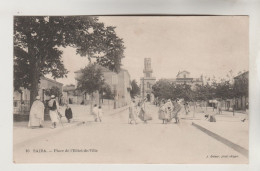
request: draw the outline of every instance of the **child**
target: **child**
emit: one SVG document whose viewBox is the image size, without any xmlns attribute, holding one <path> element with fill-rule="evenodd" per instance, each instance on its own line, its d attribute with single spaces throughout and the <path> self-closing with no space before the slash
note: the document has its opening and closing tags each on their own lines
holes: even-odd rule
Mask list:
<svg viewBox="0 0 260 171">
<path fill-rule="evenodd" d="M 98 112 L 97 119 L 101 120 L 99 121 L 102 122 L 102 120 L 103 112 L 101 106 L 98 107 Z"/>
<path fill-rule="evenodd" d="M 66 104 L 66 106 L 65 115 L 68 121 L 69 124 L 70 122 L 70 121 L 72 118 L 72 111 L 68 104 Z"/>
<path fill-rule="evenodd" d="M 98 108 L 97 104 L 95 104 L 93 110 L 92 108 L 92 113 L 94 117 L 95 122 L 97 122 L 98 116 Z"/>
</svg>

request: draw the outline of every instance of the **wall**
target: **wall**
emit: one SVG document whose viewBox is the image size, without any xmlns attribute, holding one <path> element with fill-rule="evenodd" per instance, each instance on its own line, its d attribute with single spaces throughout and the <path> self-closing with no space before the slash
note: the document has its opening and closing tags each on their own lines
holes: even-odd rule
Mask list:
<svg viewBox="0 0 260 171">
<path fill-rule="evenodd" d="M 30 110 L 30 91 L 27 89 L 21 88 L 22 92 L 22 93 L 17 92 L 19 91 L 14 91 L 13 94 L 13 114 L 24 114 L 28 115 Z M 41 78 L 39 85 L 39 89 L 38 94 L 40 97 L 42 102 L 44 100 L 49 100 L 50 97 L 44 95 L 44 89 L 50 88 L 54 86 L 56 86 L 60 88 L 60 89 L 62 93 L 62 84 L 50 79 L 45 78 Z"/>
</svg>

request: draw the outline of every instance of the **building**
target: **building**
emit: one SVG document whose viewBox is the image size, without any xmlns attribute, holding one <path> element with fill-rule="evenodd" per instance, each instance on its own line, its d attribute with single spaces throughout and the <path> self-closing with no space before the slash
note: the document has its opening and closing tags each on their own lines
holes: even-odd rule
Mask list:
<svg viewBox="0 0 260 171">
<path fill-rule="evenodd" d="M 143 72 L 145 76 L 140 78 L 141 87 L 140 85 L 141 94 L 142 98 L 144 98 L 146 97 L 148 101 L 153 101 L 152 87 L 155 83 L 156 82 L 156 78 L 152 76 L 153 71 L 151 65 L 151 58 L 145 58 L 144 61 L 144 68 Z"/>
<path fill-rule="evenodd" d="M 241 95 L 240 96 L 240 97 L 235 98 L 235 109 L 238 110 L 245 110 L 246 108 L 246 103 L 250 102 L 249 101 L 248 95 L 249 91 L 249 86 L 248 88 L 249 80 L 249 71 L 247 71 L 243 73 L 238 75 L 239 76 L 234 77 L 234 85 L 236 88 L 237 86 Z"/>
<path fill-rule="evenodd" d="M 194 89 L 196 85 L 203 85 L 203 79 L 202 75 L 200 78 L 195 78 L 191 77 L 191 76 L 190 72 L 183 70 L 185 71 L 179 71 L 177 75 L 176 74 L 176 78 L 172 79 L 170 79 L 168 80 L 176 84 L 184 84 L 191 85 L 191 88 Z"/>
<path fill-rule="evenodd" d="M 79 103 L 78 101 L 76 88 L 75 85 L 71 84 L 72 85 L 67 85 L 63 87 L 63 93 L 62 91 L 63 97 L 63 103 L 70 104 L 75 104 Z"/>
<path fill-rule="evenodd" d="M 21 115 L 19 114 L 25 115 L 23 114 L 28 115 L 30 110 L 30 90 L 24 88 L 20 88 L 20 91 L 14 91 L 13 94 L 13 114 L 14 114 Z M 40 96 L 41 101 L 45 102 L 45 101 L 50 99 L 50 97 L 45 94 L 45 90 L 54 87 L 58 87 L 62 93 L 62 90 L 63 84 L 51 79 L 45 77 L 41 77 L 39 85 L 38 95 Z"/>
<path fill-rule="evenodd" d="M 115 103 L 115 108 L 118 108 L 129 104 L 131 100 L 130 92 L 131 88 L 130 75 L 127 70 L 126 70 L 122 68 L 121 69 L 118 73 L 110 71 L 110 70 L 104 67 L 100 66 L 98 66 L 101 70 L 104 77 L 105 83 L 106 83 L 110 86 L 111 90 L 115 95 L 115 99 L 114 97 Z M 90 95 L 87 94 L 83 92 L 77 94 L 78 104 L 81 100 L 81 103 L 88 104 L 90 103 Z M 75 77 L 76 83 L 77 85 L 77 80 L 81 77 L 82 73 L 81 70 L 79 70 L 75 72 Z M 100 99 L 99 96 L 99 92 L 95 92 L 94 95 L 94 102 L 98 104 Z"/>
</svg>

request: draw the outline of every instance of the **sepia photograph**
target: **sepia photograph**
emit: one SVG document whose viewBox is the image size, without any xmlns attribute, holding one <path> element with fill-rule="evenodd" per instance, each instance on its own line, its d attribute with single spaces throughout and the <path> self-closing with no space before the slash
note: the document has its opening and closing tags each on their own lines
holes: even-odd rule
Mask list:
<svg viewBox="0 0 260 171">
<path fill-rule="evenodd" d="M 13 88 L 13 163 L 17 164 L 24 163 L 28 164 L 41 163 L 130 164 L 249 164 L 249 103 L 249 15 L 241 15 L 204 16 L 144 15 L 115 15 L 108 16 L 102 15 L 30 16 L 14 15 L 13 20 Z"/>
</svg>

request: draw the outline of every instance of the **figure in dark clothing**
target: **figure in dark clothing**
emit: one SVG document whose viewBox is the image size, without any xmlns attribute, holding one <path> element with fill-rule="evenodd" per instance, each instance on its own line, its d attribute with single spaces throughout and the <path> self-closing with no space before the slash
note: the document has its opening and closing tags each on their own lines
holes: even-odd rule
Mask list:
<svg viewBox="0 0 260 171">
<path fill-rule="evenodd" d="M 72 111 L 68 104 L 66 106 L 65 115 L 68 121 L 69 124 L 73 116 L 72 113 Z"/>
</svg>

